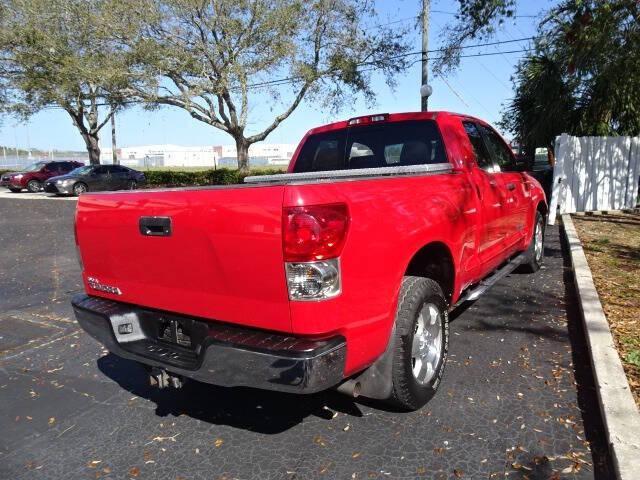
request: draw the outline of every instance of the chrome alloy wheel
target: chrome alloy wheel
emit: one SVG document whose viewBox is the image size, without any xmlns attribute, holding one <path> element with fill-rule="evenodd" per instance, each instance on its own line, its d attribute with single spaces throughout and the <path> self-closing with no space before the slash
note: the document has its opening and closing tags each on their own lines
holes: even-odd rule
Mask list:
<svg viewBox="0 0 640 480">
<path fill-rule="evenodd" d="M 86 192 L 87 190 L 86 186 L 84 184 L 80 183 L 79 183 L 75 185 L 74 184 L 73 191 L 76 196 L 78 196 Z"/>
<path fill-rule="evenodd" d="M 442 350 L 442 321 L 441 314 L 436 305 L 429 303 L 424 305 L 416 321 L 414 332 L 412 347 L 412 369 L 415 379 L 422 385 L 429 383 L 435 374 L 441 358 Z"/>
<path fill-rule="evenodd" d="M 542 257 L 543 251 L 543 241 L 544 229 L 542 224 L 543 220 L 541 219 L 536 223 L 536 227 L 534 235 L 534 244 L 535 260 L 539 263 Z"/>
</svg>

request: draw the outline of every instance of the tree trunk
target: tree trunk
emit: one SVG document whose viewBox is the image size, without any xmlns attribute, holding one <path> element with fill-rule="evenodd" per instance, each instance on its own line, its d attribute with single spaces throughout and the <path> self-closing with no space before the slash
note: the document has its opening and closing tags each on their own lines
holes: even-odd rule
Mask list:
<svg viewBox="0 0 640 480">
<path fill-rule="evenodd" d="M 97 133 L 95 134 L 88 133 L 83 135 L 83 139 L 84 139 L 89 157 L 89 161 L 91 165 L 96 165 L 100 164 L 100 153 L 99 138 Z"/>
<path fill-rule="evenodd" d="M 245 138 L 241 137 L 236 139 L 237 158 L 238 164 L 238 169 L 242 172 L 249 172 L 249 158 L 248 154 L 249 144 L 247 143 Z"/>
<path fill-rule="evenodd" d="M 117 155 L 116 133 L 115 118 L 115 113 L 113 113 L 111 117 L 111 125 L 112 147 L 112 163 L 115 164 L 119 164 L 119 161 Z"/>
</svg>

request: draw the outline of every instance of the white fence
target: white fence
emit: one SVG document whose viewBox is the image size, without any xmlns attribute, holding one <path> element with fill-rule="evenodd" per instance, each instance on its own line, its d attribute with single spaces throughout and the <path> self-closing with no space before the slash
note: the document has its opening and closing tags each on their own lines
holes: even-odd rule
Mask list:
<svg viewBox="0 0 640 480">
<path fill-rule="evenodd" d="M 549 211 L 549 225 L 554 223 L 558 206 L 561 213 L 568 213 L 603 210 L 616 210 L 635 207 L 638 196 L 638 185 L 640 174 L 640 137 L 575 137 L 564 134 L 557 137 L 555 146 L 556 158 L 553 179 L 552 193 Z"/>
</svg>

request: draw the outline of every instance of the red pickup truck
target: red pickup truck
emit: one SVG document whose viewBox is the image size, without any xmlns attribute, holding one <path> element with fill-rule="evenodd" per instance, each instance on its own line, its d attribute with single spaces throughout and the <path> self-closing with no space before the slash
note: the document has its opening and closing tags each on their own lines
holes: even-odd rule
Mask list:
<svg viewBox="0 0 640 480">
<path fill-rule="evenodd" d="M 286 174 L 246 178 L 246 185 L 232 186 L 86 194 L 79 198 L 76 216 L 76 236 L 86 292 L 71 300 L 80 326 L 115 354 L 145 364 L 157 386 L 180 386 L 186 378 L 224 386 L 245 386 L 307 394 L 334 387 L 345 393 L 389 401 L 405 409 L 418 409 L 437 391 L 446 361 L 449 339 L 448 312 L 465 301 L 473 300 L 516 267 L 536 272 L 543 258 L 544 219 L 548 211 L 543 191 L 536 179 L 518 170 L 512 150 L 487 123 L 468 116 L 444 112 L 369 115 L 312 129 L 300 142 Z"/>
</svg>

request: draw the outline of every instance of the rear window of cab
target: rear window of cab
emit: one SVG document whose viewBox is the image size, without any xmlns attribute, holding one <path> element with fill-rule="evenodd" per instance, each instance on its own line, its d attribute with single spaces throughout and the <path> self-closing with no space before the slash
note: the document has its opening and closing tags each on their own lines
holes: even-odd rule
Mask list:
<svg viewBox="0 0 640 480">
<path fill-rule="evenodd" d="M 447 161 L 441 136 L 435 120 L 421 120 L 415 121 L 389 122 L 350 127 L 336 131 L 313 134 L 308 137 L 301 149 L 293 169 L 294 173 L 354 169 L 376 168 L 446 163 Z"/>
</svg>

